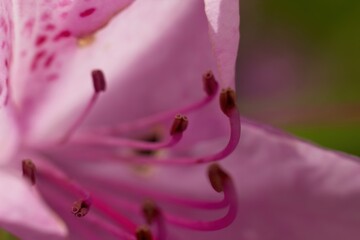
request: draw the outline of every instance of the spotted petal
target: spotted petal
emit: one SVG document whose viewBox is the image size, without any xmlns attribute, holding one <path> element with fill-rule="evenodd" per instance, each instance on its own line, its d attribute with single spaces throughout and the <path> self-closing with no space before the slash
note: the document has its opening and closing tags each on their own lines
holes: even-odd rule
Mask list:
<svg viewBox="0 0 360 240">
<path fill-rule="evenodd" d="M 103 70 L 108 81 L 108 90 L 101 97 L 100 101 L 90 117 L 92 124 L 111 123 L 133 120 L 157 112 L 162 111 L 190 103 L 203 97 L 201 75 L 210 68 L 219 76 L 215 58 L 212 51 L 208 30 L 208 21 L 205 14 L 205 7 L 203 2 L 190 0 L 180 1 L 159 0 L 154 2 L 144 1 L 136 1 L 120 14 L 115 17 L 105 28 L 93 35 L 94 41 L 79 49 L 72 59 L 67 59 L 67 70 L 62 72 L 63 83 L 46 101 L 46 105 L 35 114 L 32 125 L 34 130 L 40 139 L 47 138 L 51 135 L 57 135 L 54 131 L 60 123 L 64 128 L 67 121 L 78 114 L 93 92 L 89 72 L 96 67 Z M 225 129 L 214 129 L 214 135 L 218 135 Z M 208 121 L 221 122 L 221 118 L 212 118 Z M 196 126 L 200 128 L 204 125 L 192 122 L 191 126 Z"/>
<path fill-rule="evenodd" d="M 49 96 L 53 94 L 51 90 L 58 88 L 59 82 L 63 82 L 66 76 L 62 74 L 67 71 L 72 71 L 77 68 L 78 64 L 76 61 L 72 61 L 77 54 L 79 50 L 77 43 L 79 37 L 97 30 L 101 27 L 117 12 L 126 8 L 133 1 L 129 0 L 108 0 L 104 1 L 88 0 L 71 1 L 67 0 L 52 1 L 44 0 L 39 1 L 37 0 L 23 1 L 15 0 L 10 4 L 6 5 L 2 3 L 7 14 L 13 13 L 11 25 L 6 19 L 2 21 L 1 27 L 12 33 L 12 46 L 7 46 L 11 43 L 4 36 L 3 48 L 9 48 L 11 52 L 11 60 L 8 55 L 2 55 L 1 66 L 3 68 L 9 67 L 11 71 L 11 77 L 10 81 L 11 91 L 11 100 L 19 111 L 20 119 L 28 122 L 32 120 L 29 116 L 35 114 L 37 108 L 44 103 Z M 2 77 L 0 89 L 7 83 L 7 78 Z M 79 82 L 71 78 L 71 83 Z M 5 94 L 0 95 L 4 99 Z M 3 70 L 1 74 L 7 72 Z"/>
</svg>

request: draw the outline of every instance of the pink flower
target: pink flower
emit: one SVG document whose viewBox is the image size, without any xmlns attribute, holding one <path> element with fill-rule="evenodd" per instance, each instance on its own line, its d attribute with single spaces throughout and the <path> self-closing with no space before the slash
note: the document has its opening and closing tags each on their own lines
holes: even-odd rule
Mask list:
<svg viewBox="0 0 360 240">
<path fill-rule="evenodd" d="M 1 156 L 3 166 L 0 171 L 3 188 L 0 205 L 0 225 L 24 239 L 232 239 L 236 240 L 307 239 L 357 239 L 360 219 L 355 212 L 358 208 L 360 183 L 358 159 L 318 148 L 271 129 L 243 120 L 240 145 L 240 122 L 234 94 L 234 70 L 238 38 L 238 0 L 174 1 L 123 1 L 119 0 L 49 1 L 2 1 L 1 9 L 3 18 L 1 32 L 3 67 L 0 83 L 2 87 L 0 116 Z"/>
</svg>

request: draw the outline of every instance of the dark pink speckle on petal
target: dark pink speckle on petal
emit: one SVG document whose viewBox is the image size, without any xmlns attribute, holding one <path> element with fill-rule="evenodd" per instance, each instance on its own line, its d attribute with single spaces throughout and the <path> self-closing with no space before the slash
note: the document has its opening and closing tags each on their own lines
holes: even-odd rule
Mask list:
<svg viewBox="0 0 360 240">
<path fill-rule="evenodd" d="M 57 41 L 61 39 L 70 37 L 71 36 L 71 32 L 67 30 L 63 30 L 65 31 L 62 31 L 59 33 L 54 37 L 54 41 Z"/>
<path fill-rule="evenodd" d="M 36 46 L 40 46 L 46 42 L 47 38 L 45 35 L 39 35 L 36 40 L 36 43 L 35 41 Z"/>
<path fill-rule="evenodd" d="M 85 10 L 78 15 L 81 17 L 85 17 L 89 16 L 94 13 L 96 9 L 94 8 L 90 8 Z"/>
<path fill-rule="evenodd" d="M 55 57 L 55 54 L 51 54 L 53 55 L 48 56 L 46 59 L 44 63 L 44 67 L 47 68 L 49 68 L 53 62 Z"/>
<path fill-rule="evenodd" d="M 37 52 L 34 57 L 32 62 L 31 69 L 32 71 L 36 70 L 37 67 L 40 60 L 46 55 L 46 51 L 42 50 L 42 51 Z"/>
<path fill-rule="evenodd" d="M 50 82 L 57 80 L 59 78 L 58 74 L 54 73 L 55 74 L 51 74 L 46 77 L 46 79 L 49 83 Z"/>
<path fill-rule="evenodd" d="M 45 30 L 50 31 L 54 30 L 56 28 L 55 25 L 51 24 L 47 24 L 45 27 Z"/>
</svg>

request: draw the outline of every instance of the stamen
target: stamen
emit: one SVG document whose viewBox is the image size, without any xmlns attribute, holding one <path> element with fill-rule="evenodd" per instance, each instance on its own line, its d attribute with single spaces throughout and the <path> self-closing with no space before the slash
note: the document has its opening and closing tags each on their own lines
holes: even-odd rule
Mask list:
<svg viewBox="0 0 360 240">
<path fill-rule="evenodd" d="M 176 115 L 174 120 L 170 131 L 170 135 L 172 136 L 176 135 L 181 134 L 187 129 L 188 123 L 188 118 L 186 116 L 178 114 L 179 115 Z"/>
<path fill-rule="evenodd" d="M 216 179 L 216 186 L 215 190 L 218 191 L 221 185 L 221 190 L 229 201 L 229 208 L 227 214 L 223 217 L 219 219 L 211 221 L 197 221 L 186 219 L 171 215 L 167 213 L 164 213 L 165 220 L 172 224 L 186 228 L 203 231 L 213 231 L 222 229 L 228 226 L 236 219 L 238 208 L 237 197 L 235 188 L 231 179 L 229 175 L 218 166 L 211 165 L 208 170 L 209 180 L 213 186 L 214 178 Z"/>
<path fill-rule="evenodd" d="M 102 71 L 100 70 L 93 70 L 91 74 L 92 74 L 93 83 L 96 94 L 97 93 L 101 92 L 106 90 L 106 84 L 105 77 Z"/>
<path fill-rule="evenodd" d="M 123 138 L 108 136 L 97 134 L 78 134 L 72 141 L 73 143 L 86 144 L 97 144 L 105 146 L 124 147 L 128 147 L 136 149 L 145 150 L 158 150 L 162 148 L 166 148 L 171 147 L 177 144 L 182 138 L 182 134 L 186 129 L 188 124 L 188 120 L 186 116 L 181 115 L 177 115 L 174 120 L 173 124 L 170 131 L 171 138 L 164 142 L 153 142 Z"/>
<path fill-rule="evenodd" d="M 226 88 L 228 89 L 223 89 L 220 95 L 220 106 L 223 113 L 229 117 L 230 117 L 231 113 L 237 108 L 236 99 L 236 95 L 234 90 L 230 88 Z"/>
<path fill-rule="evenodd" d="M 172 158 L 167 160 L 163 159 L 159 160 L 160 159 L 150 157 L 148 158 L 132 158 L 121 156 L 116 155 L 118 154 L 109 154 L 105 157 L 109 157 L 111 159 L 116 160 L 116 159 L 133 163 L 146 163 L 151 164 L 174 165 L 188 165 L 214 162 L 225 158 L 231 154 L 235 149 L 239 143 L 241 130 L 240 118 L 240 114 L 236 105 L 236 98 L 234 90 L 229 88 L 223 91 L 220 97 L 220 106 L 224 113 L 229 118 L 230 128 L 230 137 L 228 142 L 226 146 L 222 150 L 217 153 L 208 156 L 200 157 L 178 158 Z"/>
<path fill-rule="evenodd" d="M 153 240 L 153 237 L 150 230 L 146 226 L 143 226 L 139 227 L 136 231 L 136 240 Z"/>
<path fill-rule="evenodd" d="M 64 135 L 60 142 L 60 143 L 64 143 L 67 142 L 74 133 L 82 123 L 91 110 L 94 106 L 97 101 L 99 94 L 106 89 L 106 83 L 104 75 L 102 71 L 100 70 L 93 70 L 91 74 L 94 88 L 94 92 L 93 95 L 85 108 L 81 114 L 73 124 Z"/>
<path fill-rule="evenodd" d="M 218 89 L 218 84 L 212 72 L 213 71 L 207 71 L 203 76 L 203 86 L 206 93 L 210 96 L 211 96 L 215 95 Z"/>
<path fill-rule="evenodd" d="M 224 191 L 224 187 L 227 181 L 229 181 L 229 176 L 222 170 L 218 164 L 213 164 L 209 166 L 208 171 L 208 175 L 210 182 L 212 186 L 216 192 L 222 192 Z"/>
<path fill-rule="evenodd" d="M 114 220 L 117 224 L 130 233 L 134 234 L 136 230 L 136 225 L 131 221 L 124 216 L 119 213 L 114 211 L 110 206 L 94 196 L 90 196 L 90 194 L 86 191 L 77 183 L 69 180 L 66 176 L 53 172 L 49 169 L 39 171 L 39 175 L 45 177 L 59 185 L 63 188 L 70 192 L 81 196 L 81 200 L 75 202 L 72 208 L 72 211 L 76 217 L 78 212 L 83 215 L 77 217 L 85 216 L 91 206 L 97 209 L 107 216 Z"/>
<path fill-rule="evenodd" d="M 90 208 L 90 204 L 86 201 L 82 200 L 79 200 L 75 202 L 74 203 L 72 208 L 72 212 L 75 216 L 79 217 L 83 217 L 88 213 Z"/>
<path fill-rule="evenodd" d="M 35 185 L 36 181 L 36 167 L 34 163 L 29 159 L 26 159 L 22 161 L 22 167 L 23 177 L 29 180 L 29 182 L 33 185 Z"/>
<path fill-rule="evenodd" d="M 150 225 L 154 222 L 155 219 L 159 217 L 160 213 L 160 211 L 153 201 L 148 200 L 144 202 L 142 207 L 142 211 L 147 223 Z"/>
<path fill-rule="evenodd" d="M 156 222 L 158 231 L 158 240 L 165 240 L 166 238 L 166 229 L 164 221 L 164 219 L 160 210 L 157 205 L 152 201 L 148 200 L 144 202 L 142 208 L 142 212 L 148 224 L 150 225 L 154 222 Z"/>
<path fill-rule="evenodd" d="M 193 111 L 201 108 L 205 106 L 213 100 L 216 95 L 218 91 L 218 84 L 214 76 L 211 71 L 209 71 L 203 75 L 203 88 L 206 93 L 205 97 L 197 102 L 191 104 L 177 109 L 173 109 L 166 112 L 163 112 L 156 114 L 140 119 L 127 123 L 121 123 L 116 126 L 111 128 L 105 127 L 96 128 L 96 132 L 107 133 L 115 132 L 120 133 L 125 133 L 130 132 L 141 129 L 149 128 L 154 125 L 165 121 L 171 118 L 178 113 L 186 114 Z"/>
</svg>

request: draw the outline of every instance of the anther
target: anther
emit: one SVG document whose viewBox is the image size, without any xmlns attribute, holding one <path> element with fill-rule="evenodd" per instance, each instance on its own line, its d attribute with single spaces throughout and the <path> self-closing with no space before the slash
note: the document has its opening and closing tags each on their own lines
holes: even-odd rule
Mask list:
<svg viewBox="0 0 360 240">
<path fill-rule="evenodd" d="M 224 190 L 224 186 L 226 183 L 230 178 L 228 174 L 217 164 L 211 164 L 208 168 L 208 175 L 210 182 L 212 186 L 216 192 L 223 192 Z"/>
<path fill-rule="evenodd" d="M 153 237 L 150 230 L 148 230 L 150 229 L 144 226 L 142 226 L 140 227 L 136 230 L 136 240 L 153 240 Z"/>
<path fill-rule="evenodd" d="M 90 204 L 88 202 L 81 200 L 79 200 L 74 202 L 72 208 L 72 212 L 75 216 L 79 217 L 83 217 L 88 213 L 90 208 Z"/>
<path fill-rule="evenodd" d="M 32 185 L 35 185 L 36 181 L 36 167 L 34 163 L 30 160 L 28 159 L 26 159 L 22 161 L 22 167 L 23 177 L 24 177 L 29 180 Z"/>
<path fill-rule="evenodd" d="M 96 93 L 107 90 L 106 89 L 106 84 L 105 77 L 102 71 L 97 69 L 91 72 L 94 88 Z"/>
<path fill-rule="evenodd" d="M 173 136 L 177 134 L 181 134 L 182 133 L 187 129 L 188 123 L 188 118 L 186 116 L 178 114 L 178 115 L 175 116 L 173 123 L 170 130 L 170 135 Z"/>
<path fill-rule="evenodd" d="M 236 94 L 234 90 L 230 88 L 226 88 L 228 89 L 223 89 L 220 94 L 220 106 L 223 113 L 229 117 L 230 117 L 231 114 L 233 110 L 237 108 L 236 99 Z"/>
<path fill-rule="evenodd" d="M 218 89 L 218 85 L 217 81 L 216 81 L 213 73 L 211 72 L 213 71 L 209 71 L 203 74 L 203 86 L 206 93 L 210 96 L 211 96 L 215 95 Z"/>
<path fill-rule="evenodd" d="M 142 212 L 146 220 L 146 221 L 149 225 L 153 223 L 156 218 L 159 217 L 160 211 L 158 207 L 156 206 L 155 202 L 148 200 L 144 202 L 142 208 Z"/>
</svg>

